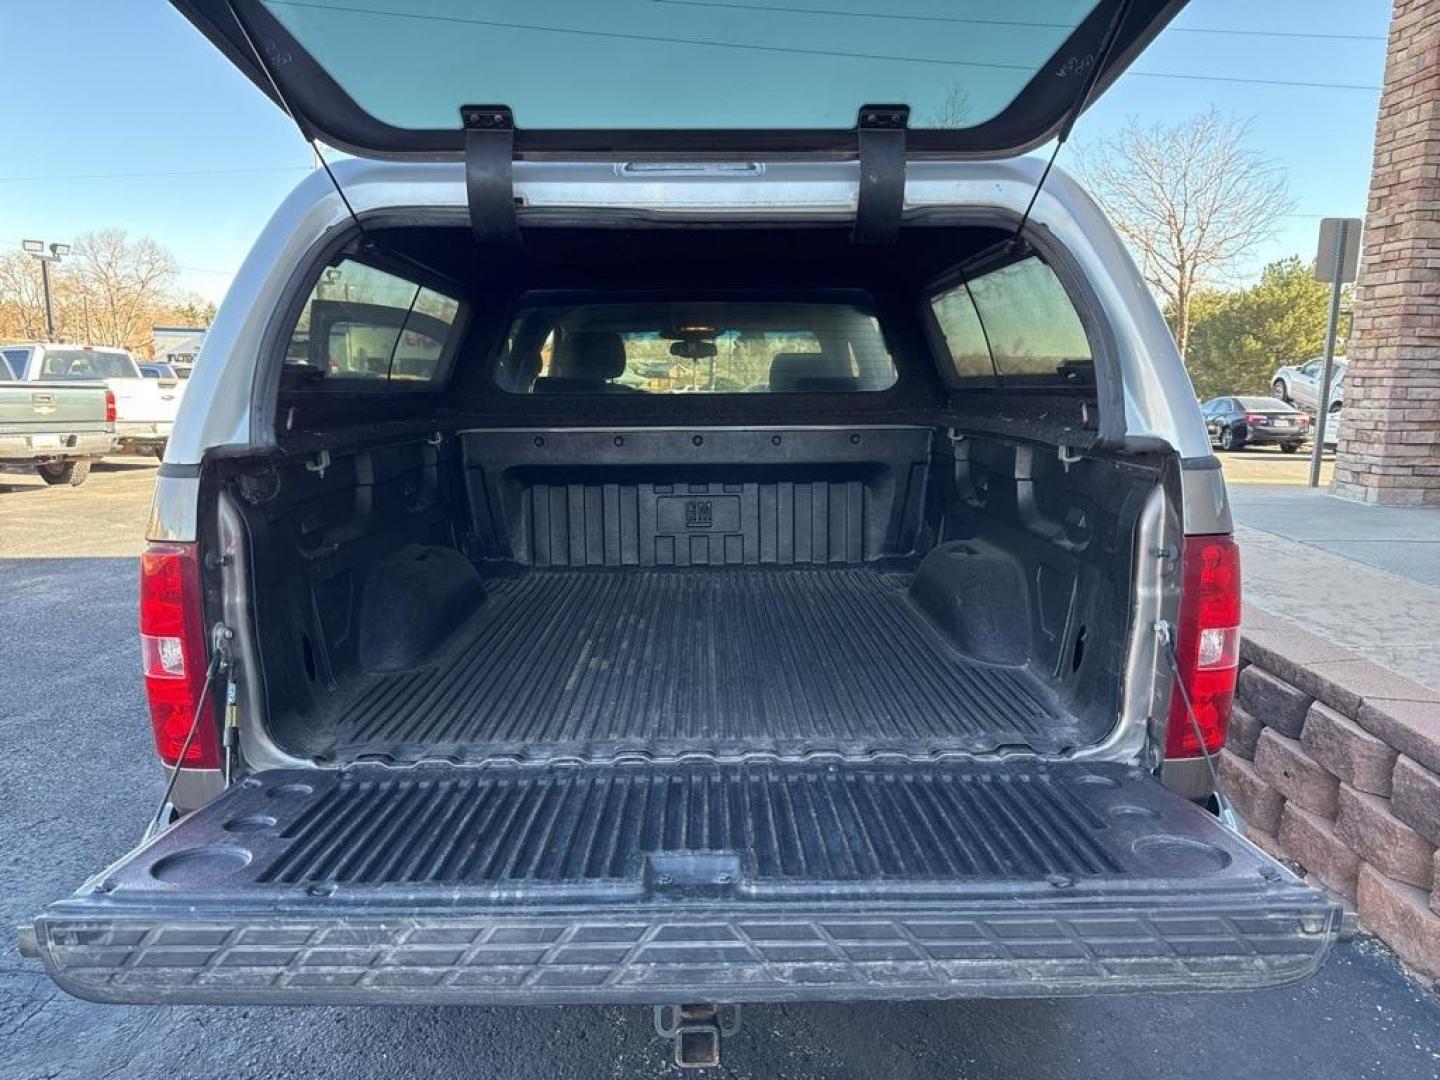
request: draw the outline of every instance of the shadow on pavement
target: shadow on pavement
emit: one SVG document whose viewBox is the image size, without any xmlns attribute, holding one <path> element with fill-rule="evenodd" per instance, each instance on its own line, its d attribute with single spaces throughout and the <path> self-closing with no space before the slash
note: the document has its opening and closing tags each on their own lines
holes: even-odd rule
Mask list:
<svg viewBox="0 0 1440 1080">
<path fill-rule="evenodd" d="M 92 472 L 126 472 L 131 471 L 154 470 L 158 469 L 159 462 L 155 460 L 147 461 L 120 461 L 102 460 L 92 464 Z"/>
</svg>

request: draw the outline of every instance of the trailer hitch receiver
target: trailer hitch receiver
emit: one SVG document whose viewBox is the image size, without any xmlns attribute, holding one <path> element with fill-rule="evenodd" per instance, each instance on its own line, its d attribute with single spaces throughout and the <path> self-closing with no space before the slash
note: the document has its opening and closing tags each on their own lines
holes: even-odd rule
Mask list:
<svg viewBox="0 0 1440 1080">
<path fill-rule="evenodd" d="M 687 1004 L 683 1005 L 657 1005 L 654 1009 L 654 1026 L 659 1037 L 672 1041 L 675 1064 L 682 1068 L 703 1068 L 719 1066 L 721 1037 L 736 1034 L 740 1025 L 740 1007 L 735 1005 Z"/>
</svg>

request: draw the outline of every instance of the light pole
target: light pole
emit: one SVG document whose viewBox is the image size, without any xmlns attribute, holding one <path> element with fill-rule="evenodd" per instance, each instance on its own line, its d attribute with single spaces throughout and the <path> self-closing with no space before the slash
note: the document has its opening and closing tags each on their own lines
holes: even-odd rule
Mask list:
<svg viewBox="0 0 1440 1080">
<path fill-rule="evenodd" d="M 37 240 L 23 240 L 22 249 L 40 261 L 43 287 L 47 335 L 47 340 L 55 341 L 55 332 L 50 264 L 58 262 L 71 251 L 70 244 L 56 243 L 47 244 Z"/>
</svg>

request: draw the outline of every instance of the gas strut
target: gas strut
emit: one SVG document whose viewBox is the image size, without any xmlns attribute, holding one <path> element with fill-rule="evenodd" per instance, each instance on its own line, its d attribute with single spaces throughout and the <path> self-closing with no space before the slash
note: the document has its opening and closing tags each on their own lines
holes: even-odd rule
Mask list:
<svg viewBox="0 0 1440 1080">
<path fill-rule="evenodd" d="M 1093 62 L 1076 96 L 1057 133 L 1055 146 L 1045 166 L 1012 238 L 1012 243 L 1019 243 L 1030 214 L 1049 175 L 1060 149 L 1065 143 L 1075 123 L 1085 107 L 1101 72 L 1104 68 L 1119 31 L 1129 12 L 1132 0 L 1121 0 L 1117 5 Z"/>
</svg>

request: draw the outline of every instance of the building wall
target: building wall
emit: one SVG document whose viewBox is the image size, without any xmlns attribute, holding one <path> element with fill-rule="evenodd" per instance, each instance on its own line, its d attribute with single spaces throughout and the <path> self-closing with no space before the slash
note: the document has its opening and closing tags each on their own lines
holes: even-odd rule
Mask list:
<svg viewBox="0 0 1440 1080">
<path fill-rule="evenodd" d="M 152 328 L 153 356 L 156 360 L 170 360 L 175 359 L 193 361 L 203 342 L 208 328 L 198 327 L 157 327 Z"/>
<path fill-rule="evenodd" d="M 1361 269 L 1357 286 L 1345 392 L 1344 420 L 1332 489 L 1336 494 L 1372 503 L 1440 506 L 1440 0 L 1395 0 L 1378 122 Z"/>
<path fill-rule="evenodd" d="M 1243 822 L 1245 835 L 1255 844 L 1338 896 L 1358 912 L 1361 928 L 1385 941 L 1409 967 L 1430 979 L 1440 978 L 1440 694 L 1345 651 L 1276 616 L 1248 627 L 1241 647 L 1242 665 L 1227 743 L 1218 760 L 1219 783 Z"/>
</svg>

